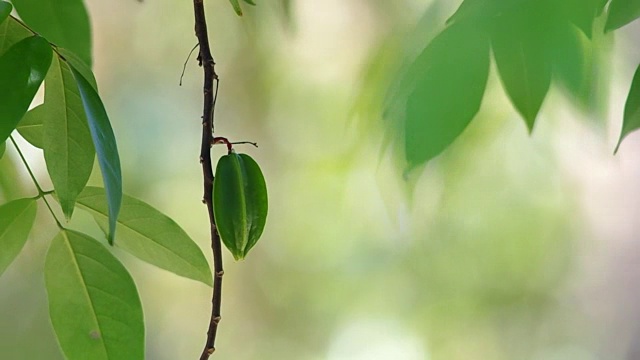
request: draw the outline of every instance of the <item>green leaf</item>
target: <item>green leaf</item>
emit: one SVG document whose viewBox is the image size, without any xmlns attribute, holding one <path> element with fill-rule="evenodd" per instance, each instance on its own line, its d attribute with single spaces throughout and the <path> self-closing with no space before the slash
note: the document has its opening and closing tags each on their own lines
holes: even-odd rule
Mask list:
<svg viewBox="0 0 640 360">
<path fill-rule="evenodd" d="M 95 240 L 83 234 L 68 230 L 62 230 L 53 240 L 47 254 L 44 271 L 51 321 L 61 347 L 67 359 L 72 360 L 144 359 L 144 328 L 142 308 L 134 281 L 121 263 L 103 246 Z"/>
<path fill-rule="evenodd" d="M 20 135 L 32 145 L 38 148 L 43 148 L 43 118 L 47 116 L 47 107 L 42 104 L 30 110 L 29 110 L 18 124 L 16 128 Z"/>
<path fill-rule="evenodd" d="M 625 106 L 623 124 L 621 134 L 614 153 L 616 153 L 625 137 L 636 130 L 640 128 L 640 65 L 636 71 L 634 76 Z"/>
<path fill-rule="evenodd" d="M 51 67 L 45 81 L 45 98 L 42 106 L 46 108 L 43 119 L 43 148 L 46 165 L 63 212 L 67 219 L 71 218 L 75 204 L 75 200 L 87 183 L 93 168 L 95 153 L 94 147 L 83 105 L 75 79 L 68 64 L 54 56 Z"/>
<path fill-rule="evenodd" d="M 118 238 L 117 245 L 142 260 L 179 275 L 202 282 L 208 285 L 212 285 L 212 277 L 209 265 L 200 248 L 185 232 L 182 228 L 171 219 L 149 205 L 137 199 L 124 195 L 122 207 L 118 221 Z M 85 188 L 77 199 L 78 206 L 89 211 L 103 229 L 108 228 L 108 206 L 104 189 L 89 186 Z"/>
<path fill-rule="evenodd" d="M 243 14 L 242 10 L 239 3 L 239 0 L 229 0 L 234 10 L 238 16 L 242 16 Z"/>
<path fill-rule="evenodd" d="M 268 203 L 266 185 L 263 175 L 258 165 L 252 158 L 245 154 L 237 154 L 233 152 L 220 158 L 217 165 L 213 191 L 213 201 L 216 224 L 221 238 L 236 260 L 243 259 L 258 240 L 264 230 L 268 209 Z"/>
<path fill-rule="evenodd" d="M 594 64 L 594 58 L 592 42 L 587 37 L 587 36 L 574 25 L 570 23 L 566 23 L 557 28 L 549 42 L 553 75 L 555 79 L 560 81 L 563 86 L 578 100 L 584 105 L 588 106 L 588 103 L 591 97 L 591 88 Z"/>
<path fill-rule="evenodd" d="M 37 204 L 35 199 L 22 199 L 9 202 L 0 206 L 0 276 L 20 252 L 26 242 L 29 233 L 32 227 L 36 216 Z"/>
<path fill-rule="evenodd" d="M 556 6 L 559 7 L 559 11 L 562 21 L 570 21 L 581 30 L 588 38 L 592 38 L 594 20 L 601 14 L 606 2 L 602 0 L 563 0 L 561 1 L 555 1 L 551 2 Z"/>
<path fill-rule="evenodd" d="M 5 141 L 16 127 L 18 123 L 27 111 L 30 104 L 45 77 L 51 63 L 52 51 L 48 42 L 40 36 L 34 36 L 20 41 L 10 48 L 0 59 L 0 107 L 0 142 Z"/>
<path fill-rule="evenodd" d="M 88 120 L 92 137 L 102 174 L 108 202 L 109 225 L 108 239 L 111 245 L 113 242 L 116 224 L 122 201 L 122 179 L 120 162 L 115 137 L 110 122 L 103 104 L 98 94 L 88 81 L 71 65 L 72 72 L 77 83 L 80 94 Z"/>
<path fill-rule="evenodd" d="M 0 160 L 3 157 L 6 150 L 6 142 L 2 142 L 1 144 L 0 142 Z"/>
<path fill-rule="evenodd" d="M 0 57 L 12 46 L 16 43 L 23 39 L 35 35 L 31 32 L 15 19 L 13 17 L 9 16 L 4 22 L 0 22 Z"/>
<path fill-rule="evenodd" d="M 88 82 L 92 85 L 96 92 L 98 92 L 98 88 L 96 80 L 90 66 L 86 64 L 83 60 L 71 51 L 57 46 L 56 51 L 60 56 L 62 60 L 67 62 L 71 66 L 77 70 Z"/>
<path fill-rule="evenodd" d="M 517 110 L 524 118 L 530 132 L 533 129 L 538 113 L 549 89 L 551 80 L 551 66 L 546 48 L 547 35 L 540 24 L 535 23 L 529 18 L 527 13 L 523 12 L 515 16 L 506 18 L 496 24 L 497 26 L 492 33 L 492 42 L 494 55 L 502 83 L 509 97 Z"/>
<path fill-rule="evenodd" d="M 630 23 L 640 17 L 640 0 L 612 0 L 608 9 L 608 16 L 604 31 L 611 31 L 622 27 Z"/>
<path fill-rule="evenodd" d="M 450 26 L 437 36 L 432 41 L 417 58 L 403 77 L 405 83 L 400 93 L 408 93 L 404 118 L 405 155 L 410 168 L 424 163 L 440 154 L 462 133 L 479 110 L 487 83 L 490 59 L 488 38 L 482 30 L 473 25 L 466 25 L 461 22 Z"/>
<path fill-rule="evenodd" d="M 13 4 L 22 19 L 34 30 L 58 46 L 70 49 L 81 57 L 86 64 L 91 64 L 91 28 L 87 11 L 83 0 L 12 0 Z"/>
<path fill-rule="evenodd" d="M 8 18 L 12 10 L 12 5 L 9 3 L 4 1 L 0 1 L 0 23 L 1 23 L 6 19 Z"/>
</svg>

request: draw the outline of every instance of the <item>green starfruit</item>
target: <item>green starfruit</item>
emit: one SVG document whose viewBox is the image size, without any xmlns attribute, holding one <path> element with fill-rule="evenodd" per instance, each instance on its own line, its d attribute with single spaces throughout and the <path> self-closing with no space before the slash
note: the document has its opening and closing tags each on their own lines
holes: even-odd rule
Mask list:
<svg viewBox="0 0 640 360">
<path fill-rule="evenodd" d="M 230 151 L 228 155 L 221 157 L 217 164 L 215 178 L 213 186 L 213 202 L 216 225 L 222 241 L 232 254 L 236 260 L 243 259 L 252 247 L 256 244 L 262 233 L 266 222 L 268 207 L 266 184 L 261 170 L 257 163 L 249 156 L 245 154 L 240 154 Z"/>
</svg>

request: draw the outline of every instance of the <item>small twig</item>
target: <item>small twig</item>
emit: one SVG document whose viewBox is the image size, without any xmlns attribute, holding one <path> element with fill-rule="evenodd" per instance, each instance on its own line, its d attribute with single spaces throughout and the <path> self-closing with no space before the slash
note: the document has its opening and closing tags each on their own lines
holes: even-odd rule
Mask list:
<svg viewBox="0 0 640 360">
<path fill-rule="evenodd" d="M 45 196 L 46 195 L 53 193 L 53 191 L 44 191 L 37 180 L 21 150 L 11 135 L 9 138 L 16 150 L 21 160 L 25 166 L 29 175 L 33 182 L 38 192 L 38 196 L 35 198 L 42 198 L 56 223 L 59 228 L 62 229 L 64 228 L 61 223 L 58 219 L 53 210 L 51 206 Z"/>
<path fill-rule="evenodd" d="M 183 67 L 182 72 L 180 77 L 179 86 L 182 86 L 182 82 L 186 69 L 188 62 L 191 56 L 195 50 L 199 45 L 200 44 L 196 44 L 191 50 L 188 55 L 183 65 Z"/>
<path fill-rule="evenodd" d="M 242 141 L 238 142 L 232 142 L 229 144 L 234 145 L 239 145 L 246 144 L 251 145 L 257 148 L 258 148 L 258 143 L 256 142 L 245 141 Z"/>
<path fill-rule="evenodd" d="M 211 144 L 211 145 L 222 144 L 226 145 L 227 147 L 228 152 L 231 153 L 234 145 L 248 144 L 252 145 L 257 148 L 258 146 L 259 145 L 255 142 L 245 141 L 234 142 L 230 142 L 226 137 L 213 137 Z"/>
<path fill-rule="evenodd" d="M 213 140 L 214 122 L 214 113 L 219 83 L 218 76 L 215 71 L 215 63 L 211 53 L 208 36 L 206 19 L 204 9 L 203 0 L 194 0 L 195 30 L 200 49 L 197 60 L 203 68 L 204 74 L 204 82 L 203 91 L 204 99 L 202 121 L 202 136 L 200 156 L 200 161 L 203 171 L 204 195 L 202 201 L 206 204 L 210 223 L 211 240 L 214 262 L 214 279 L 212 299 L 212 309 L 205 347 L 201 353 L 200 360 L 207 360 L 215 350 L 215 341 L 218 325 L 221 319 L 220 313 L 221 305 L 223 269 L 221 240 L 215 222 L 213 206 L 213 182 L 214 178 L 211 157 L 211 145 Z"/>
</svg>

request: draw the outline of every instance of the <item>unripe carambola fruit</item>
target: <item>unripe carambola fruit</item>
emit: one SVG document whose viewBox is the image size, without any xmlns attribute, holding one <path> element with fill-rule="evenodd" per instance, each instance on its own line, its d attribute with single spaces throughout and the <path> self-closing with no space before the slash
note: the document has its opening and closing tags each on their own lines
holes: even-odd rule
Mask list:
<svg viewBox="0 0 640 360">
<path fill-rule="evenodd" d="M 257 163 L 249 156 L 245 154 L 238 154 L 232 151 L 227 155 L 221 157 L 217 164 L 215 178 L 213 186 L 213 200 L 215 219 L 218 230 L 223 242 L 237 260 L 243 259 L 258 240 L 262 233 L 265 225 L 268 208 L 267 192 L 264 177 Z"/>
</svg>

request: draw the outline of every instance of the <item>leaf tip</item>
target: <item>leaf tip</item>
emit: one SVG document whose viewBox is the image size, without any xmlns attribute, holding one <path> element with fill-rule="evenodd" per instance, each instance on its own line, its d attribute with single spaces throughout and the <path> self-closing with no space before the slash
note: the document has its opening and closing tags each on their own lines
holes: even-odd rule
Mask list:
<svg viewBox="0 0 640 360">
<path fill-rule="evenodd" d="M 621 137 L 616 146 L 613 152 L 613 155 L 616 156 L 622 143 L 623 139 L 622 137 Z"/>
</svg>

